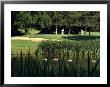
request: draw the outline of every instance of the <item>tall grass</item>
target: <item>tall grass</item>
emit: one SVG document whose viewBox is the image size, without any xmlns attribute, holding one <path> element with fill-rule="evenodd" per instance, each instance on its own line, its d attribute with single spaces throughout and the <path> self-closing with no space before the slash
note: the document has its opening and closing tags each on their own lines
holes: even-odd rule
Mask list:
<svg viewBox="0 0 110 87">
<path fill-rule="evenodd" d="M 19 76 L 30 77 L 66 77 L 95 77 L 100 76 L 100 59 L 99 52 L 100 54 L 99 45 L 99 40 L 81 41 L 67 41 L 69 40 L 63 41 L 51 41 L 47 40 L 49 41 L 45 41 L 40 44 L 38 49 L 36 50 L 35 54 L 30 54 L 30 48 L 29 50 L 27 54 L 28 55 L 24 55 L 22 49 L 20 55 L 12 55 L 12 73 L 11 73 L 14 78 L 14 76 L 21 77 Z"/>
</svg>

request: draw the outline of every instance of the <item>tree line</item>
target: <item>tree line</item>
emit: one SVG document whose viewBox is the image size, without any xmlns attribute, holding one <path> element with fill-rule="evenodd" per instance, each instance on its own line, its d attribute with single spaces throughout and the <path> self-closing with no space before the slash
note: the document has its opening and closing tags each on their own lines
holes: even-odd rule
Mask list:
<svg viewBox="0 0 110 87">
<path fill-rule="evenodd" d="M 88 31 L 100 31 L 100 12 L 98 11 L 12 11 L 11 14 L 11 32 L 12 36 L 14 35 L 18 35 L 22 34 L 20 30 L 24 30 L 25 32 L 24 34 L 28 33 L 29 29 L 33 29 L 40 30 L 40 34 L 41 33 L 53 34 L 57 28 L 59 34 L 60 32 L 61 34 L 61 29 L 64 29 L 66 34 L 67 33 L 68 33 L 72 34 L 77 33 L 82 29 Z"/>
</svg>

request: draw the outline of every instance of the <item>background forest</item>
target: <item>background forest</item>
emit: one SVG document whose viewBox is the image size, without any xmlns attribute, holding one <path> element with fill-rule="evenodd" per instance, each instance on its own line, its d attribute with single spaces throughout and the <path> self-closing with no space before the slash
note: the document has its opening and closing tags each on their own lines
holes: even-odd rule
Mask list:
<svg viewBox="0 0 110 87">
<path fill-rule="evenodd" d="M 77 33 L 82 29 L 88 31 L 100 31 L 100 12 L 98 11 L 12 11 L 11 16 L 12 23 L 11 28 L 12 26 L 11 33 L 12 31 L 12 36 L 16 35 L 20 35 L 29 33 L 30 30 L 33 29 L 41 31 L 38 33 L 43 34 L 53 34 L 55 33 L 55 29 L 58 29 L 58 33 L 61 33 L 61 29 L 64 28 L 65 30 L 65 32 L 63 33 L 69 34 L 67 33 L 73 34 Z"/>
</svg>

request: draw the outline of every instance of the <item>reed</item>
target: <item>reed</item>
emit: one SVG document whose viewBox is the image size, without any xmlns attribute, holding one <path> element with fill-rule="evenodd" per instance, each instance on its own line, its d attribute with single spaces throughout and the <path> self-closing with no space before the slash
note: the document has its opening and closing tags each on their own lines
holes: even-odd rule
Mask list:
<svg viewBox="0 0 110 87">
<path fill-rule="evenodd" d="M 12 66 L 11 74 L 12 72 L 12 77 L 48 77 L 91 77 L 89 76 L 95 77 L 100 76 L 100 63 L 99 48 L 99 44 L 97 40 L 93 41 L 71 41 L 65 40 L 67 41 L 45 41 L 40 44 L 38 49 L 36 50 L 35 54 L 31 54 L 31 50 L 29 48 L 27 55 L 23 55 L 23 51 L 21 49 L 20 57 L 19 55 L 13 56 L 12 54 L 12 63 L 11 68 Z"/>
</svg>

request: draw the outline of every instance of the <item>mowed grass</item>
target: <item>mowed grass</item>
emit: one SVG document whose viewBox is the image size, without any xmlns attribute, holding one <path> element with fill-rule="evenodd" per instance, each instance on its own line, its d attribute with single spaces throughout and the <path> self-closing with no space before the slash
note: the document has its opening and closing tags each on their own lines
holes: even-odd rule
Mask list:
<svg viewBox="0 0 110 87">
<path fill-rule="evenodd" d="M 61 34 L 56 35 L 54 34 L 33 34 L 23 35 L 23 37 L 26 36 L 24 37 L 37 38 L 42 38 L 50 40 L 63 40 L 61 41 L 66 40 L 78 41 L 87 40 L 93 40 L 98 39 L 99 40 L 100 33 L 98 32 L 91 32 L 91 33 L 90 37 L 87 31 L 86 35 L 81 36 L 83 35 L 74 35 L 70 34 L 69 36 L 69 34 L 65 34 L 61 36 Z M 24 53 L 28 51 L 26 50 L 29 50 L 30 48 L 32 54 L 38 47 L 41 42 L 36 42 L 28 40 L 11 40 L 11 54 L 19 54 L 22 49 Z"/>
<path fill-rule="evenodd" d="M 58 35 L 52 34 L 37 34 L 35 35 L 24 35 L 22 36 L 33 38 L 42 38 L 51 40 L 55 39 L 58 40 L 62 40 L 63 39 L 59 33 Z M 68 35 L 63 35 L 66 36 Z"/>
<path fill-rule="evenodd" d="M 28 34 L 26 35 L 22 35 L 26 37 L 37 38 L 43 38 L 51 40 L 54 39 L 58 40 L 62 40 L 63 38 L 61 37 L 66 36 L 78 36 L 78 35 L 72 34 L 63 34 L 65 35 L 57 34 L 58 35 L 54 34 Z M 100 32 L 91 32 L 91 36 L 100 36 Z M 89 34 L 90 33 L 86 32 L 86 35 L 83 36 L 89 36 Z M 80 33 L 79 35 L 80 36 Z"/>
<path fill-rule="evenodd" d="M 28 51 L 30 48 L 32 54 L 36 49 L 38 47 L 39 43 L 34 42 L 26 40 L 11 40 L 11 54 L 17 54 L 18 52 L 18 55 L 21 51 L 21 50 L 25 53 L 27 53 L 27 49 Z"/>
</svg>

